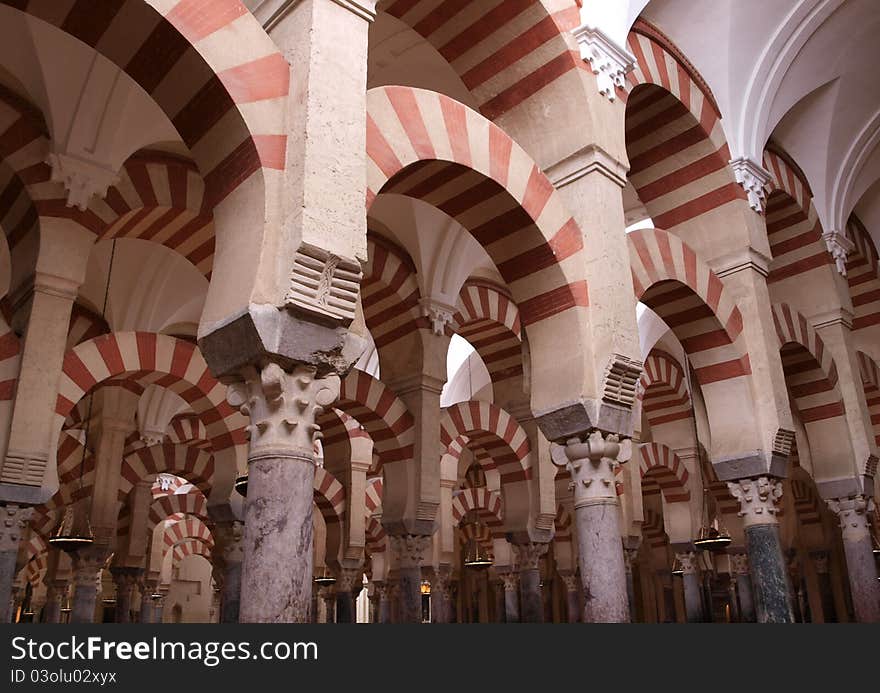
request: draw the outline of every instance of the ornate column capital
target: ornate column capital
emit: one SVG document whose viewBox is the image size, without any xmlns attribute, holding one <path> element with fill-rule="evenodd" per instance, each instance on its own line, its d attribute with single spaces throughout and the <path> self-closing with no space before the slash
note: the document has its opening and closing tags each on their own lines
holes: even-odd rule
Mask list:
<svg viewBox="0 0 880 693">
<path fill-rule="evenodd" d="M 856 542 L 870 537 L 869 515 L 874 511 L 874 501 L 872 497 L 861 494 L 860 495 L 826 500 L 827 504 L 839 519 L 843 540 L 847 542 Z"/>
<path fill-rule="evenodd" d="M 623 548 L 625 572 L 630 575 L 633 569 L 633 565 L 637 562 L 638 550 L 637 548 Z"/>
<path fill-rule="evenodd" d="M 632 454 L 632 442 L 628 439 L 621 440 L 617 434 L 604 434 L 598 430 L 585 437 L 568 439 L 564 446 L 553 445 L 551 450 L 553 463 L 570 471 L 572 478 L 569 487 L 574 496 L 574 508 L 584 507 L 592 504 L 616 502 L 615 470 L 622 464 L 629 460 Z"/>
<path fill-rule="evenodd" d="M 18 551 L 23 534 L 33 511 L 32 507 L 13 504 L 0 506 L 0 552 Z"/>
<path fill-rule="evenodd" d="M 584 24 L 575 29 L 573 33 L 580 47 L 581 58 L 589 63 L 592 71 L 596 76 L 599 93 L 614 101 L 616 97 L 616 89 L 625 87 L 625 75 L 632 70 L 635 64 L 635 58 L 623 47 L 619 45 L 599 28 Z"/>
<path fill-rule="evenodd" d="M 810 552 L 810 556 L 813 562 L 815 570 L 817 574 L 829 574 L 830 556 L 830 552 L 823 550 L 816 551 Z"/>
<path fill-rule="evenodd" d="M 431 298 L 424 298 L 420 300 L 420 307 L 423 316 L 428 318 L 431 325 L 432 333 L 436 336 L 445 336 L 446 326 L 451 324 L 456 311 L 455 307 L 446 304 Z"/>
<path fill-rule="evenodd" d="M 523 544 L 513 544 L 512 547 L 514 551 L 519 570 L 534 570 L 538 568 L 541 557 L 547 553 L 549 544 L 536 542 L 530 542 Z"/>
<path fill-rule="evenodd" d="M 400 569 L 410 569 L 420 567 L 424 559 L 425 554 L 431 545 L 432 537 L 427 535 L 421 535 L 406 534 L 402 535 L 390 535 L 389 539 L 393 556 Z"/>
<path fill-rule="evenodd" d="M 576 592 L 578 588 L 578 580 L 577 576 L 573 573 L 567 573 L 563 574 L 559 574 L 566 588 L 566 592 Z"/>
<path fill-rule="evenodd" d="M 215 523 L 212 531 L 215 541 L 215 552 L 220 559 L 225 563 L 239 563 L 243 562 L 244 552 L 243 540 L 244 536 L 244 524 L 239 521 L 225 521 Z"/>
<path fill-rule="evenodd" d="M 104 198 L 109 187 L 117 182 L 119 177 L 118 172 L 90 161 L 64 153 L 56 152 L 50 152 L 45 162 L 51 167 L 51 181 L 61 183 L 67 191 L 67 199 L 66 203 L 68 207 L 76 207 L 82 211 L 86 210 L 90 201 L 93 196 Z"/>
<path fill-rule="evenodd" d="M 363 572 L 362 567 L 343 567 L 339 570 L 337 582 L 335 586 L 339 592 L 352 592 L 361 587 L 361 583 Z"/>
<path fill-rule="evenodd" d="M 747 553 L 738 553 L 736 554 L 730 554 L 730 558 L 731 570 L 734 575 L 749 575 L 749 566 Z"/>
<path fill-rule="evenodd" d="M 771 179 L 770 173 L 759 163 L 748 157 L 740 157 L 729 162 L 733 170 L 736 182 L 741 185 L 747 194 L 749 205 L 754 211 L 763 214 L 766 207 L 766 194 L 767 186 Z"/>
<path fill-rule="evenodd" d="M 509 571 L 503 571 L 498 573 L 504 585 L 504 591 L 517 591 L 519 586 L 519 574 L 512 570 Z"/>
<path fill-rule="evenodd" d="M 251 367 L 244 374 L 244 381 L 230 384 L 227 394 L 227 402 L 250 418 L 250 447 L 249 462 L 265 457 L 296 459 L 314 464 L 314 441 L 321 436 L 316 417 L 339 396 L 340 378 L 335 373 L 319 379 L 314 367 L 300 364 L 288 372 L 275 363 L 270 363 L 259 372 Z"/>
<path fill-rule="evenodd" d="M 143 573 L 143 569 L 139 568 L 129 567 L 114 566 L 109 569 L 113 577 L 113 581 L 116 586 L 117 590 L 124 589 L 129 591 L 139 582 L 139 578 Z"/>
<path fill-rule="evenodd" d="M 696 553 L 692 551 L 688 551 L 686 552 L 676 552 L 675 557 L 681 567 L 683 575 L 696 575 L 699 571 L 698 561 Z"/>
<path fill-rule="evenodd" d="M 744 527 L 761 524 L 777 524 L 776 515 L 779 511 L 778 502 L 783 492 L 781 480 L 771 477 L 761 476 L 756 478 L 738 480 L 726 483 L 731 495 L 739 501 L 741 508 L 738 515 L 743 518 Z"/>
<path fill-rule="evenodd" d="M 845 232 L 839 231 L 829 231 L 822 234 L 822 239 L 826 245 L 828 251 L 834 260 L 838 273 L 845 277 L 847 276 L 846 265 L 848 255 L 855 247 L 853 242 L 846 236 Z"/>
</svg>

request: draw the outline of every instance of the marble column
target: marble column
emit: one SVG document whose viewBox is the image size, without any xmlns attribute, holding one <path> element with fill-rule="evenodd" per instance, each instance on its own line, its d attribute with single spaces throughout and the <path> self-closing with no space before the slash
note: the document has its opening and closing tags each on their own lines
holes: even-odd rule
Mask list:
<svg viewBox="0 0 880 693">
<path fill-rule="evenodd" d="M 16 564 L 19 548 L 23 534 L 32 513 L 32 508 L 13 504 L 0 505 L 0 623 L 9 623 L 13 615 L 11 611 L 12 591 L 16 573 Z"/>
<path fill-rule="evenodd" d="M 376 590 L 378 594 L 378 623 L 391 623 L 391 606 L 389 596 L 389 586 L 383 582 L 376 582 Z"/>
<path fill-rule="evenodd" d="M 148 580 L 144 580 L 140 583 L 141 593 L 141 598 L 140 623 L 153 623 L 154 612 L 152 595 L 156 592 L 158 586 L 156 581 Z"/>
<path fill-rule="evenodd" d="M 434 571 L 431 582 L 431 605 L 432 621 L 435 623 L 450 623 L 450 607 L 449 590 L 450 568 L 447 566 L 442 566 Z"/>
<path fill-rule="evenodd" d="M 544 623 L 544 606 L 541 588 L 541 578 L 539 568 L 540 559 L 548 551 L 548 544 L 531 542 L 526 544 L 513 544 L 513 548 L 519 569 L 519 578 L 521 605 L 520 618 L 523 623 Z"/>
<path fill-rule="evenodd" d="M 569 573 L 563 573 L 561 578 L 565 587 L 566 599 L 567 623 L 575 623 L 579 622 L 580 609 L 578 593 L 577 589 L 578 585 L 578 578 L 575 574 Z"/>
<path fill-rule="evenodd" d="M 163 623 L 164 612 L 164 608 L 167 598 L 168 587 L 160 588 L 159 597 L 152 600 L 152 618 L 151 622 L 159 624 Z"/>
<path fill-rule="evenodd" d="M 751 579 L 748 562 L 748 555 L 739 553 L 730 555 L 730 559 L 732 572 L 731 578 L 735 581 L 739 617 L 742 622 L 755 622 L 756 617 Z"/>
<path fill-rule="evenodd" d="M 791 590 L 781 545 L 777 518 L 778 502 L 782 495 L 782 484 L 779 479 L 767 476 L 728 482 L 729 493 L 740 502 L 740 515 L 743 519 L 747 553 L 755 604 L 756 620 L 761 623 L 773 622 L 786 623 L 794 622 Z"/>
<path fill-rule="evenodd" d="M 701 622 L 705 621 L 702 599 L 702 590 L 697 555 L 694 551 L 675 552 L 675 558 L 679 563 L 682 569 L 682 580 L 687 622 Z"/>
<path fill-rule="evenodd" d="M 574 490 L 575 521 L 579 552 L 579 562 L 585 605 L 584 622 L 626 622 L 630 620 L 624 559 L 622 550 L 617 496 L 614 470 L 631 455 L 631 444 L 629 440 L 621 441 L 618 436 L 595 431 L 588 436 L 568 440 L 564 446 L 565 466 L 571 473 Z"/>
<path fill-rule="evenodd" d="M 505 620 L 505 593 L 503 580 L 499 578 L 491 580 L 491 584 L 494 600 L 493 608 L 494 612 L 494 623 L 503 623 Z"/>
<path fill-rule="evenodd" d="M 837 622 L 837 618 L 830 572 L 830 556 L 828 551 L 815 551 L 810 554 L 816 572 L 823 622 L 828 623 Z"/>
<path fill-rule="evenodd" d="M 855 618 L 857 622 L 868 623 L 880 623 L 880 583 L 870 535 L 869 515 L 874 511 L 874 499 L 863 494 L 849 497 L 827 500 L 829 506 L 839 519 Z"/>
<path fill-rule="evenodd" d="M 369 592 L 369 610 L 368 619 L 369 623 L 379 623 L 380 596 L 377 584 L 374 581 Z"/>
<path fill-rule="evenodd" d="M 242 566 L 244 558 L 244 528 L 242 523 L 237 521 L 216 522 L 214 528 L 215 544 L 214 553 L 218 568 L 221 572 L 220 614 L 219 619 L 221 623 L 239 623 L 242 579 Z"/>
<path fill-rule="evenodd" d="M 517 573 L 511 569 L 507 571 L 500 571 L 499 574 L 504 584 L 505 614 L 505 622 L 510 623 L 515 623 L 520 621 L 519 606 L 519 577 Z"/>
<path fill-rule="evenodd" d="M 94 623 L 97 598 L 97 579 L 104 562 L 108 555 L 107 551 L 93 547 L 85 549 L 81 549 L 73 556 L 74 570 L 74 590 L 70 623 Z"/>
<path fill-rule="evenodd" d="M 389 536 L 391 548 L 398 570 L 398 587 L 400 591 L 398 623 L 420 623 L 422 615 L 421 602 L 421 565 L 426 553 L 431 547 L 431 536 L 405 534 L 407 535 Z"/>
<path fill-rule="evenodd" d="M 339 574 L 335 585 L 336 593 L 336 623 L 354 623 L 356 619 L 354 604 L 354 592 L 360 590 L 363 573 L 363 568 L 344 567 L 339 569 Z"/>
<path fill-rule="evenodd" d="M 240 622 L 310 622 L 313 574 L 313 534 L 312 516 L 315 469 L 315 449 L 316 418 L 339 394 L 340 379 L 336 374 L 319 379 L 314 368 L 297 364 L 289 373 L 272 361 L 259 372 L 251 367 L 244 372 L 245 381 L 230 384 L 227 396 L 229 403 L 251 418 L 250 432 L 248 496 L 244 512 L 244 552 L 241 577 Z"/>
<path fill-rule="evenodd" d="M 320 604 L 319 623 L 336 623 L 335 613 L 336 597 L 334 586 L 325 586 L 319 588 L 318 592 Z"/>
<path fill-rule="evenodd" d="M 626 578 L 627 598 L 630 616 L 630 622 L 636 622 L 636 595 L 633 568 L 633 563 L 637 560 L 638 548 L 628 548 L 624 547 L 624 562 Z"/>
<path fill-rule="evenodd" d="M 131 609 L 133 589 L 137 583 L 139 575 L 143 572 L 141 568 L 123 567 L 112 567 L 111 572 L 116 589 L 115 623 L 131 623 Z"/>
<path fill-rule="evenodd" d="M 56 624 L 61 622 L 61 609 L 64 602 L 68 587 L 68 582 L 64 580 L 52 580 L 47 586 L 47 599 L 43 615 L 42 622 Z"/>
</svg>

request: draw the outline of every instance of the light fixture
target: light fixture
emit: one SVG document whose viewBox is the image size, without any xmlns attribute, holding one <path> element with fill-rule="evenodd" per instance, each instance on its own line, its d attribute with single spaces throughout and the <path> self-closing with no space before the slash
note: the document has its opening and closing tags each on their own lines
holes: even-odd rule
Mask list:
<svg viewBox="0 0 880 693">
<path fill-rule="evenodd" d="M 238 493 L 244 497 L 248 496 L 247 495 L 248 479 L 248 474 L 244 474 L 237 477 L 234 483 L 234 488 Z"/>
<path fill-rule="evenodd" d="M 163 597 L 162 593 L 157 592 L 153 592 L 150 596 L 152 600 L 157 600 L 162 598 Z"/>
<path fill-rule="evenodd" d="M 420 587 L 420 591 L 422 595 L 431 595 L 431 583 L 427 580 L 422 580 Z"/>
<path fill-rule="evenodd" d="M 335 585 L 336 579 L 328 570 L 325 565 L 321 574 L 314 579 L 315 583 L 322 587 L 326 586 Z"/>
<path fill-rule="evenodd" d="M 102 600 L 102 603 L 106 606 L 115 605 L 117 600 L 114 598 L 106 598 Z"/>
<path fill-rule="evenodd" d="M 673 561 L 672 565 L 671 574 L 674 576 L 682 576 L 684 573 L 683 565 L 679 558 L 676 556 Z"/>
<path fill-rule="evenodd" d="M 713 552 L 718 552 L 722 551 L 731 544 L 732 540 L 729 534 L 720 525 L 718 518 L 716 516 L 710 524 L 705 525 L 700 528 L 697 538 L 693 542 L 694 546 L 701 550 Z"/>
<path fill-rule="evenodd" d="M 484 551 L 479 541 L 475 538 L 468 539 L 467 549 L 463 563 L 464 566 L 469 568 L 480 569 L 488 567 L 492 565 L 493 561 L 487 552 Z"/>
<path fill-rule="evenodd" d="M 87 516 L 81 517 L 75 510 L 73 505 L 67 507 L 61 523 L 56 531 L 48 540 L 49 544 L 67 553 L 72 553 L 94 543 L 94 536 Z"/>
</svg>

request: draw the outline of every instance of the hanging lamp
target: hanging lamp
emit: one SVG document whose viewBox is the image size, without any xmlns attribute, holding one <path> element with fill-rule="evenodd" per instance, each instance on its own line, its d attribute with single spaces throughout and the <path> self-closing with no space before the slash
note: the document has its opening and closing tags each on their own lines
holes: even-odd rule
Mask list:
<svg viewBox="0 0 880 693">
<path fill-rule="evenodd" d="M 486 568 L 492 565 L 493 561 L 489 554 L 482 547 L 479 541 L 473 536 L 468 542 L 463 565 L 468 568 L 479 569 Z"/>
<path fill-rule="evenodd" d="M 320 576 L 316 576 L 314 580 L 317 585 L 322 586 L 328 586 L 336 584 L 336 579 L 329 571 L 325 565 Z"/>
<path fill-rule="evenodd" d="M 673 560 L 671 572 L 672 576 L 682 576 L 684 573 L 683 565 L 679 558 L 676 555 Z"/>
<path fill-rule="evenodd" d="M 236 477 L 234 484 L 234 490 L 244 497 L 247 497 L 248 477 L 247 473 Z"/>
<path fill-rule="evenodd" d="M 89 520 L 91 509 L 91 502 L 87 513 L 82 514 L 76 512 L 73 504 L 67 507 L 62 522 L 54 534 L 49 538 L 48 543 L 67 553 L 71 553 L 93 544 L 95 540 Z M 93 390 L 89 395 L 89 402 L 84 432 L 83 451 L 80 465 L 79 484 L 80 493 L 83 489 L 83 479 L 86 456 L 88 448 L 94 394 Z M 101 317 L 106 323 L 106 312 L 107 308 L 116 248 L 116 238 L 112 242 L 108 269 L 108 273 L 101 313 Z"/>
</svg>

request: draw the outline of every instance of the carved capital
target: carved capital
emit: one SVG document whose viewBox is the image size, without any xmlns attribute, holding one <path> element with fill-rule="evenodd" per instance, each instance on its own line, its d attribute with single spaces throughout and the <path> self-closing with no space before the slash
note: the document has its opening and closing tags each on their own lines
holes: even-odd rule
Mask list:
<svg viewBox="0 0 880 693">
<path fill-rule="evenodd" d="M 565 586 L 567 592 L 576 592 L 578 588 L 578 580 L 577 576 L 571 573 L 566 574 L 561 574 L 560 576 Z"/>
<path fill-rule="evenodd" d="M 66 203 L 68 207 L 76 207 L 82 211 L 86 210 L 92 197 L 96 196 L 101 198 L 105 197 L 109 187 L 117 182 L 119 177 L 118 172 L 89 161 L 63 153 L 51 152 L 48 156 L 46 162 L 51 168 L 51 181 L 61 183 L 67 191 L 67 199 Z"/>
<path fill-rule="evenodd" d="M 623 548 L 624 557 L 625 572 L 630 575 L 633 569 L 633 565 L 637 562 L 638 550 L 637 548 Z"/>
<path fill-rule="evenodd" d="M 456 311 L 454 307 L 439 302 L 433 299 L 427 298 L 420 301 L 422 315 L 428 318 L 431 325 L 432 333 L 437 336 L 441 336 L 445 335 L 446 326 L 450 324 Z"/>
<path fill-rule="evenodd" d="M 0 507 L 0 552 L 18 551 L 22 538 L 33 511 L 33 507 L 26 507 L 13 504 L 9 504 Z"/>
<path fill-rule="evenodd" d="M 847 542 L 856 542 L 870 537 L 869 515 L 874 511 L 874 499 L 862 494 L 854 496 L 827 500 L 828 507 L 838 516 L 843 540 Z"/>
<path fill-rule="evenodd" d="M 227 564 L 232 563 L 239 563 L 243 562 L 243 556 L 244 548 L 243 544 L 244 530 L 244 526 L 242 522 L 234 521 L 228 522 L 219 522 L 214 525 L 212 532 L 214 536 L 215 544 L 215 554 L 223 561 Z"/>
<path fill-rule="evenodd" d="M 838 231 L 830 231 L 823 233 L 822 238 L 826 245 L 828 251 L 834 260 L 838 273 L 845 277 L 847 276 L 846 265 L 848 255 L 855 247 L 853 242 L 848 238 L 844 232 Z"/>
<path fill-rule="evenodd" d="M 736 554 L 731 554 L 730 557 L 731 570 L 734 575 L 749 575 L 749 566 L 747 554 L 741 553 Z"/>
<path fill-rule="evenodd" d="M 265 457 L 286 457 L 314 462 L 314 443 L 321 435 L 315 418 L 339 396 L 340 378 L 335 374 L 317 379 L 313 366 L 297 365 L 292 372 L 285 372 L 278 364 L 270 363 L 259 372 L 252 368 L 245 374 L 245 381 L 230 385 L 227 394 L 227 401 L 251 419 L 248 428 L 250 435 L 250 461 Z"/>
<path fill-rule="evenodd" d="M 548 547 L 546 543 L 531 542 L 529 543 L 512 545 L 516 559 L 517 564 L 520 570 L 533 570 L 538 569 L 540 558 L 547 553 Z"/>
<path fill-rule="evenodd" d="M 817 574 L 829 574 L 830 555 L 828 551 L 815 551 L 810 553 L 810 556 L 813 562 L 815 570 Z"/>
<path fill-rule="evenodd" d="M 782 495 L 783 491 L 781 480 L 770 477 L 762 476 L 756 478 L 727 482 L 728 488 L 732 496 L 740 502 L 740 510 L 738 515 L 743 518 L 744 527 L 761 524 L 777 524 L 776 515 L 779 511 L 778 502 Z"/>
<path fill-rule="evenodd" d="M 675 557 L 681 567 L 683 575 L 694 575 L 698 573 L 699 569 L 697 556 L 695 552 L 690 551 L 688 552 L 676 552 Z"/>
<path fill-rule="evenodd" d="M 632 70 L 635 64 L 635 58 L 624 48 L 620 46 L 599 28 L 583 25 L 574 30 L 574 35 L 579 45 L 582 59 L 589 63 L 592 71 L 596 76 L 599 93 L 614 101 L 616 97 L 616 89 L 625 87 L 625 75 Z"/>
<path fill-rule="evenodd" d="M 740 157 L 729 162 L 733 170 L 736 182 L 740 184 L 747 194 L 749 205 L 754 211 L 763 214 L 766 207 L 766 196 L 767 186 L 771 179 L 770 174 L 758 163 L 747 157 Z"/>
<path fill-rule="evenodd" d="M 340 568 L 336 585 L 337 591 L 344 592 L 352 592 L 361 588 L 362 584 L 363 569 L 360 567 L 355 568 Z"/>
<path fill-rule="evenodd" d="M 499 576 L 503 582 L 505 591 L 517 591 L 519 587 L 519 575 L 514 571 L 505 571 L 503 572 L 499 572 Z"/>
<path fill-rule="evenodd" d="M 342 258 L 316 246 L 304 242 L 296 253 L 290 279 L 290 286 L 284 298 L 284 305 L 295 312 L 303 313 L 320 322 L 335 326 L 340 325 L 348 327 L 354 318 L 362 273 L 359 263 L 353 260 Z"/>
<path fill-rule="evenodd" d="M 397 536 L 393 535 L 389 536 L 390 544 L 393 556 L 398 566 L 402 569 L 410 569 L 420 567 L 427 551 L 431 546 L 431 536 L 406 534 Z"/>
<path fill-rule="evenodd" d="M 568 488 L 574 492 L 574 508 L 582 507 L 596 503 L 616 502 L 615 470 L 632 457 L 632 442 L 628 439 L 621 440 L 617 434 L 604 434 L 599 431 L 595 431 L 585 438 L 573 438 L 567 441 L 565 446 L 553 446 L 552 459 L 557 466 L 563 466 L 570 471 L 572 480 Z"/>
<path fill-rule="evenodd" d="M 122 595 L 130 595 L 132 590 L 138 583 L 140 575 L 143 573 L 143 569 L 128 567 L 112 567 L 110 571 L 113 577 L 113 581 L 115 585 L 117 594 L 117 599 Z"/>
</svg>

